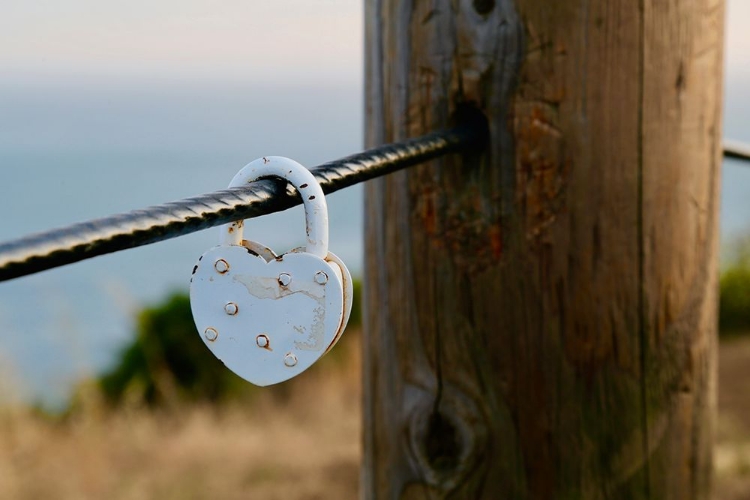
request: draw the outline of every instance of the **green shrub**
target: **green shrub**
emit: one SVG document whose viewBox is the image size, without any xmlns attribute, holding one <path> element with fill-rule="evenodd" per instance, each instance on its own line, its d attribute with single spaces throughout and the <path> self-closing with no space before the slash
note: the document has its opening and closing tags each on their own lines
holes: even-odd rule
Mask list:
<svg viewBox="0 0 750 500">
<path fill-rule="evenodd" d="M 741 333 L 750 332 L 750 267 L 742 261 L 723 271 L 720 280 L 719 327 L 721 333 Z"/>
<path fill-rule="evenodd" d="M 151 405 L 157 405 L 173 400 L 200 400 L 217 401 L 236 394 L 250 386 L 225 367 L 221 362 L 210 353 L 198 336 L 192 317 L 189 298 L 186 294 L 177 293 L 170 296 L 162 303 L 154 307 L 144 309 L 138 316 L 136 339 L 123 350 L 115 367 L 100 378 L 99 385 L 105 398 L 111 403 L 119 403 L 126 397 L 141 400 Z"/>
<path fill-rule="evenodd" d="M 140 312 L 137 319 L 137 329 L 135 339 L 120 354 L 115 367 L 99 378 L 98 384 L 104 398 L 111 404 L 118 404 L 127 399 L 155 406 L 175 401 L 200 401 L 219 402 L 231 398 L 248 397 L 256 391 L 255 386 L 249 384 L 224 367 L 223 363 L 213 356 L 200 339 L 193 321 L 188 294 L 177 293 L 171 295 L 163 302 Z M 361 283 L 356 279 L 353 284 L 355 298 L 349 324 L 350 328 L 361 325 Z M 273 392 L 283 395 L 284 391 L 282 387 Z M 337 356 L 325 356 L 335 362 Z"/>
</svg>

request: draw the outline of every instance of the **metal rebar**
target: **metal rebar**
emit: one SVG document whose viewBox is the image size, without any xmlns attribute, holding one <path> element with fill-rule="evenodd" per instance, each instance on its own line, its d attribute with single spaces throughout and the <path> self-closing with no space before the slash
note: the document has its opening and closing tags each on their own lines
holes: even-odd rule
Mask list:
<svg viewBox="0 0 750 500">
<path fill-rule="evenodd" d="M 724 157 L 729 158 L 750 161 L 750 145 L 743 143 L 729 140 L 724 142 Z"/>
<path fill-rule="evenodd" d="M 182 200 L 106 217 L 33 234 L 0 244 L 0 282 L 109 253 L 162 241 L 240 219 L 247 219 L 287 209 L 302 203 L 297 193 L 280 181 L 260 180 L 243 187 L 218 191 Z M 414 139 L 379 147 L 310 168 L 326 194 L 450 153 L 470 150 L 480 144 L 486 131 L 474 124 L 433 133 Z"/>
<path fill-rule="evenodd" d="M 235 220 L 251 218 L 284 210 L 302 203 L 298 193 L 281 182 L 270 180 L 259 180 L 245 187 L 223 190 L 164 204 L 75 224 L 34 234 L 0 244 L 0 281 L 4 281 L 125 249 L 146 245 L 216 226 Z M 486 136 L 485 124 L 473 121 L 461 127 L 435 132 L 421 137 L 379 147 L 310 168 L 326 194 L 447 154 L 470 150 L 482 144 Z M 730 141 L 724 144 L 724 155 L 729 158 L 750 160 L 750 146 Z"/>
</svg>

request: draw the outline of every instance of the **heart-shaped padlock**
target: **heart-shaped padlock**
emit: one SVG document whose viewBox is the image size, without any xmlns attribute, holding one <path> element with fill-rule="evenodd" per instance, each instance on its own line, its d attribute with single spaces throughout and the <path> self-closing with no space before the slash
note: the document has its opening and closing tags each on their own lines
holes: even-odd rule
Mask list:
<svg viewBox="0 0 750 500">
<path fill-rule="evenodd" d="M 309 170 L 289 158 L 271 156 L 252 161 L 234 177 L 229 187 L 238 187 L 261 178 L 278 177 L 286 180 L 298 190 L 303 200 L 306 218 L 307 246 L 278 256 L 271 250 L 256 242 L 243 240 L 243 221 L 236 221 L 221 227 L 221 244 L 203 254 L 194 269 L 190 290 L 191 306 L 195 323 L 205 344 L 229 369 L 253 384 L 265 386 L 285 381 L 301 373 L 324 355 L 338 341 L 348 321 L 352 303 L 352 282 L 348 269 L 338 257 L 328 251 L 328 226 L 327 205 L 321 188 Z"/>
</svg>

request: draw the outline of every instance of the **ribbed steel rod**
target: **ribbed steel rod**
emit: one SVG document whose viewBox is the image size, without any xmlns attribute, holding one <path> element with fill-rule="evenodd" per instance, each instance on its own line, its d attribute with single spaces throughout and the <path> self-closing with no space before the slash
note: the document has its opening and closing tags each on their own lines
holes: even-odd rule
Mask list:
<svg viewBox="0 0 750 500">
<path fill-rule="evenodd" d="M 739 159 L 741 160 L 750 161 L 750 145 L 743 143 L 729 140 L 724 142 L 724 156 L 728 158 Z"/>
<path fill-rule="evenodd" d="M 240 219 L 246 219 L 281 211 L 302 203 L 298 194 L 277 181 L 261 180 L 244 187 L 225 190 L 50 230 L 0 244 L 0 282 L 109 253 L 162 241 Z M 469 151 L 481 145 L 487 134 L 483 123 L 473 122 L 468 125 L 429 134 L 421 137 L 379 147 L 320 165 L 311 169 L 326 194 L 450 153 Z M 750 161 L 750 146 L 728 141 L 724 146 L 724 156 Z"/>
<path fill-rule="evenodd" d="M 76 224 L 35 234 L 0 244 L 0 282 L 105 254 L 169 239 L 236 220 L 250 218 L 284 210 L 301 203 L 298 194 L 279 181 L 261 180 L 242 188 L 228 189 L 165 204 Z M 450 153 L 471 150 L 481 143 L 486 133 L 482 126 L 468 125 L 434 133 L 417 138 L 376 148 L 311 168 L 326 194 L 377 177 Z"/>
</svg>

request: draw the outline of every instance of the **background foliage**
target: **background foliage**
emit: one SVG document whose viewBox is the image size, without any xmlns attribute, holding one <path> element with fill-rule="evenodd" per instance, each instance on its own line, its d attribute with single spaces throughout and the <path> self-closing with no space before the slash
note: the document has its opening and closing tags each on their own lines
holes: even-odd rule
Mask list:
<svg viewBox="0 0 750 500">
<path fill-rule="evenodd" d="M 162 302 L 141 311 L 138 316 L 136 333 L 132 342 L 123 349 L 114 368 L 97 381 L 105 400 L 114 405 L 127 401 L 143 402 L 151 406 L 159 406 L 179 401 L 194 401 L 221 402 L 229 399 L 250 398 L 258 389 L 240 378 L 224 367 L 223 363 L 213 356 L 200 339 L 193 321 L 188 294 L 174 293 Z M 361 322 L 361 283 L 357 279 L 354 283 L 354 305 L 346 333 L 342 338 L 343 344 L 348 336 L 355 335 Z M 338 362 L 344 350 L 338 346 L 324 357 L 328 364 Z M 275 394 L 286 394 L 288 383 L 272 388 Z"/>
<path fill-rule="evenodd" d="M 728 335 L 745 334 L 750 332 L 750 240 L 746 239 L 738 242 L 731 248 L 730 256 L 726 259 L 728 263 L 722 271 L 720 279 L 719 328 L 721 334 Z"/>
</svg>

